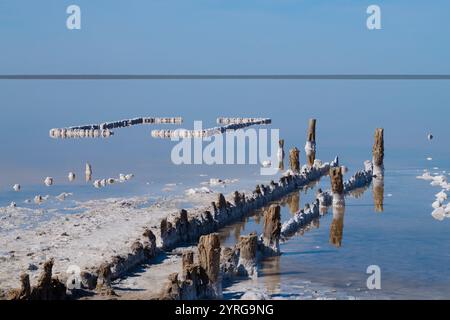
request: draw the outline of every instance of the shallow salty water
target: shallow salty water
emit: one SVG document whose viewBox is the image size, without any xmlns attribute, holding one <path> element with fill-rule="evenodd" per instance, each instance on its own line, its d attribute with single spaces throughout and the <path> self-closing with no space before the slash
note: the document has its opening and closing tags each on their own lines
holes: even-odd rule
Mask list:
<svg viewBox="0 0 450 320">
<path fill-rule="evenodd" d="M 333 215 L 331 211 L 312 224 L 310 228 L 281 244 L 282 256 L 265 260 L 260 267 L 261 274 L 257 281 L 246 281 L 233 284 L 228 288 L 226 298 L 236 298 L 246 291 L 256 288 L 269 294 L 274 298 L 305 299 L 327 298 L 336 299 L 441 299 L 450 297 L 450 271 L 446 266 L 450 260 L 450 247 L 449 220 L 439 221 L 433 219 L 431 215 L 431 202 L 439 188 L 431 187 L 429 183 L 415 178 L 422 173 L 422 168 L 411 168 L 402 170 L 387 170 L 385 175 L 384 200 L 384 212 L 375 212 L 372 188 L 367 189 L 359 198 L 347 197 L 341 233 L 332 230 Z M 232 227 L 222 233 L 223 242 L 233 246 L 239 234 L 247 234 L 254 231 L 261 235 L 263 220 L 259 213 Z M 367 279 L 366 268 L 371 265 L 378 265 L 381 270 L 381 290 L 368 290 L 366 284 Z M 287 221 L 292 214 L 294 203 L 297 199 L 290 196 L 282 207 L 282 221 Z M 300 193 L 300 208 L 313 200 L 314 190 Z M 326 177 L 318 186 L 326 189 L 328 182 Z M 340 241 L 340 246 L 330 242 L 331 235 Z"/>
<path fill-rule="evenodd" d="M 308 118 L 317 118 L 317 157 L 327 162 L 339 155 L 342 164 L 349 167 L 348 177 L 363 166 L 363 160 L 370 159 L 374 128 L 385 128 L 385 198 L 384 213 L 374 212 L 371 188 L 359 199 L 348 198 L 344 221 L 342 245 L 339 249 L 329 244 L 331 213 L 321 218 L 319 227 L 293 238 L 281 246 L 284 254 L 278 260 L 262 265 L 262 276 L 257 283 L 249 283 L 250 287 L 260 286 L 272 288 L 275 296 L 301 298 L 301 287 L 312 288 L 311 296 L 316 287 L 334 297 L 448 298 L 450 219 L 436 221 L 431 216 L 431 204 L 438 189 L 415 177 L 425 169 L 449 170 L 450 150 L 448 146 L 446 117 L 450 100 L 447 85 L 441 82 L 285 82 L 120 82 L 4 82 L 0 95 L 4 119 L 20 119 L 20 121 L 3 121 L 0 127 L 0 208 L 14 201 L 19 206 L 57 210 L 63 214 L 71 214 L 78 201 L 118 197 L 146 196 L 149 202 L 158 197 L 183 194 L 187 188 L 198 187 L 211 178 L 239 179 L 238 183 L 213 188 L 228 193 L 241 188 L 249 189 L 262 182 L 266 183 L 274 178 L 259 176 L 259 166 L 239 165 L 174 165 L 169 157 L 175 142 L 151 138 L 149 130 L 174 126 L 143 126 L 117 130 L 111 139 L 52 140 L 47 136 L 50 128 L 144 116 L 182 116 L 186 120 L 181 127 L 191 129 L 195 120 L 204 120 L 204 127 L 214 126 L 218 116 L 271 117 L 274 123 L 267 128 L 280 129 L 280 137 L 285 139 L 285 151 L 296 145 L 301 151 L 300 162 L 304 163 L 303 149 Z M 116 177 L 121 173 L 134 173 L 133 181 L 97 189 L 82 180 L 86 161 L 92 164 L 94 179 Z M 382 273 L 382 290 L 366 292 L 366 267 L 373 264 L 379 265 Z M 50 200 L 40 206 L 23 203 L 27 199 L 33 199 L 36 194 L 51 195 Z M 300 195 L 301 207 L 312 200 L 315 189 Z M 260 231 L 260 226 L 251 219 L 242 232 Z M 53 198 L 63 192 L 74 193 L 62 203 Z M 46 176 L 53 176 L 55 183 L 50 189 L 42 184 Z M 77 173 L 77 181 L 72 184 L 67 181 L 68 171 Z M 11 191 L 14 183 L 22 184 L 22 191 L 18 193 Z M 291 214 L 286 207 L 282 210 L 284 221 Z M 327 190 L 329 182 L 324 179 L 319 186 Z M 431 142 L 425 137 L 431 131 L 436 138 Z M 232 245 L 236 236 L 232 234 L 226 244 Z M 65 99 L 75 93 L 77 99 Z"/>
</svg>

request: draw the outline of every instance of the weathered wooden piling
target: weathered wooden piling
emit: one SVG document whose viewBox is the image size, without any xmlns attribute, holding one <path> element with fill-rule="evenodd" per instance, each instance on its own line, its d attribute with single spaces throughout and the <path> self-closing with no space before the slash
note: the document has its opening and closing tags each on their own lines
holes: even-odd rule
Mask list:
<svg viewBox="0 0 450 320">
<path fill-rule="evenodd" d="M 335 167 L 330 169 L 331 186 L 333 198 L 333 206 L 341 206 L 345 205 L 344 194 L 344 188 L 343 181 L 342 168 L 340 167 Z"/>
<path fill-rule="evenodd" d="M 279 142 L 279 146 L 277 154 L 279 165 L 279 170 L 284 170 L 284 159 L 285 155 L 284 148 L 284 139 L 280 139 Z"/>
<path fill-rule="evenodd" d="M 373 148 L 372 151 L 373 175 L 374 175 L 373 184 L 373 193 L 375 212 L 383 212 L 384 192 L 384 128 L 377 128 L 375 131 Z"/>
<path fill-rule="evenodd" d="M 382 128 L 377 128 L 375 131 L 374 142 L 372 151 L 373 159 L 373 163 L 374 167 L 383 167 L 384 161 L 384 129 Z"/>
<path fill-rule="evenodd" d="M 194 264 L 194 252 L 191 250 L 187 250 L 189 251 L 184 251 L 182 254 L 182 266 L 183 278 L 186 278 L 186 273 L 188 269 L 188 265 L 189 266 Z"/>
<path fill-rule="evenodd" d="M 332 222 L 330 226 L 330 231 L 329 242 L 336 247 L 341 247 L 342 243 L 343 233 L 344 220 L 345 206 L 333 206 L 332 211 L 333 209 L 333 218 Z"/>
<path fill-rule="evenodd" d="M 290 150 L 289 156 L 290 168 L 294 173 L 299 173 L 300 171 L 300 165 L 299 156 L 300 152 L 295 146 L 294 148 Z"/>
<path fill-rule="evenodd" d="M 209 296 L 213 298 L 222 298 L 222 280 L 220 274 L 220 253 L 221 251 L 219 235 L 216 232 L 211 234 L 201 236 L 199 242 L 198 246 L 199 264 L 204 270 L 208 278 L 208 290 L 210 291 Z"/>
<path fill-rule="evenodd" d="M 99 294 L 104 295 L 115 295 L 115 293 L 111 285 L 111 274 L 112 276 L 111 268 L 111 264 L 107 262 L 106 262 L 102 264 L 101 264 L 98 270 L 98 274 L 96 290 Z"/>
<path fill-rule="evenodd" d="M 314 161 L 316 156 L 316 119 L 310 119 L 309 122 L 308 128 L 307 139 L 305 147 L 305 153 L 307 161 L 307 165 L 311 167 L 312 166 L 314 165 Z"/>
<path fill-rule="evenodd" d="M 223 194 L 221 193 L 218 194 L 217 209 L 221 210 L 227 207 L 226 199 L 225 198 Z"/>
<path fill-rule="evenodd" d="M 280 252 L 279 244 L 281 228 L 281 224 L 280 205 L 271 205 L 266 212 L 264 216 L 264 224 L 263 241 L 265 246 L 271 249 L 276 253 Z"/>
<path fill-rule="evenodd" d="M 251 278 L 254 278 L 258 276 L 257 265 L 257 248 L 258 242 L 256 233 L 252 233 L 247 236 L 241 236 L 237 245 L 239 249 L 238 272 L 240 275 L 247 276 Z"/>
<path fill-rule="evenodd" d="M 26 300 L 30 299 L 31 291 L 29 275 L 26 273 L 22 273 L 20 276 L 20 281 L 21 287 L 18 289 L 14 289 L 10 290 L 7 294 L 7 299 L 10 300 Z"/>
</svg>

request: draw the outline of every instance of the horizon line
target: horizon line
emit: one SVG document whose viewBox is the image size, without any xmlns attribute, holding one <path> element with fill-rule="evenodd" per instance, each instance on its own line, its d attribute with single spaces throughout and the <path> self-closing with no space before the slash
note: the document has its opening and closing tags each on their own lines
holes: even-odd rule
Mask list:
<svg viewBox="0 0 450 320">
<path fill-rule="evenodd" d="M 0 80 L 450 80 L 450 74 L 258 74 L 166 74 L 4 74 L 0 74 Z"/>
</svg>

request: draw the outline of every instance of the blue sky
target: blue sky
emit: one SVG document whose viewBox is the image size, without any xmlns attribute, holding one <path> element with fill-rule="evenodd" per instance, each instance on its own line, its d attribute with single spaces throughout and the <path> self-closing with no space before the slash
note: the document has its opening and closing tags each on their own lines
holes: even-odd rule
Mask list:
<svg viewBox="0 0 450 320">
<path fill-rule="evenodd" d="M 450 72 L 448 35 L 450 30 L 448 19 L 450 3 L 444 0 L 429 1 L 405 0 L 376 1 L 346 0 L 325 1 L 321 0 L 115 0 L 44 0 L 38 1 L 0 0 L 0 35 L 2 50 L 0 69 L 2 73 L 185 73 L 441 73 Z M 369 31 L 366 27 L 366 7 L 374 2 L 382 8 L 382 31 Z M 82 8 L 82 31 L 70 31 L 66 29 L 66 6 L 76 4 Z"/>
<path fill-rule="evenodd" d="M 0 0 L 0 74 L 63 73 L 245 74 L 372 73 L 450 73 L 450 25 L 448 21 L 450 2 L 442 0 L 432 1 L 387 1 L 201 0 L 135 0 L 131 1 L 91 0 L 42 0 L 38 1 Z M 147 115 L 162 116 L 183 116 L 191 128 L 193 120 L 204 120 L 211 124 L 217 116 L 264 116 L 274 118 L 274 127 L 281 127 L 288 146 L 303 146 L 308 117 L 318 117 L 319 157 L 329 160 L 337 151 L 355 156 L 346 160 L 359 163 L 369 155 L 374 127 L 386 127 L 387 146 L 391 155 L 406 158 L 412 152 L 424 159 L 427 155 L 426 133 L 431 130 L 436 136 L 436 147 L 450 159 L 450 149 L 443 139 L 448 133 L 450 94 L 449 81 L 277 81 L 46 81 L 0 81 L 0 107 L 2 123 L 0 127 L 0 186 L 14 184 L 17 174 L 38 178 L 81 167 L 89 160 L 110 175 L 117 166 L 125 172 L 130 164 L 129 155 L 135 155 L 133 166 L 143 168 L 160 157 L 168 162 L 169 148 L 166 143 L 149 139 L 149 129 L 132 129 L 109 140 L 55 141 L 48 138 L 48 130 L 52 128 Z M 366 7 L 374 2 L 382 8 L 382 31 L 369 31 L 366 27 Z M 82 29 L 77 31 L 66 30 L 66 7 L 77 3 L 82 9 Z M 113 153 L 114 159 L 104 160 Z"/>
</svg>

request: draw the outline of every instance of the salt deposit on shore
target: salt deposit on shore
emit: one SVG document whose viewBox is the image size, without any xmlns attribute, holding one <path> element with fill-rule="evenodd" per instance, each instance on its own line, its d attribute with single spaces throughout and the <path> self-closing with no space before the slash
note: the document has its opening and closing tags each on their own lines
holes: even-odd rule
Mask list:
<svg viewBox="0 0 450 320">
<path fill-rule="evenodd" d="M 161 200 L 147 206 L 147 199 L 138 197 L 127 199 L 114 199 L 96 200 L 78 203 L 77 210 L 84 212 L 79 214 L 63 215 L 56 210 L 47 210 L 20 208 L 0 208 L 0 249 L 0 276 L 1 290 L 18 287 L 19 283 L 19 274 L 28 269 L 30 264 L 40 266 L 51 257 L 55 258 L 54 274 L 64 279 L 67 268 L 71 265 L 76 265 L 83 269 L 89 270 L 116 255 L 128 252 L 132 241 L 141 236 L 145 226 L 149 228 L 154 232 L 159 242 L 159 226 L 160 220 L 177 211 L 180 203 L 191 202 L 193 207 L 209 205 L 214 198 L 215 194 L 193 194 L 175 197 L 165 200 Z M 30 280 L 33 285 L 39 272 L 32 270 L 28 271 L 31 275 Z"/>
</svg>

